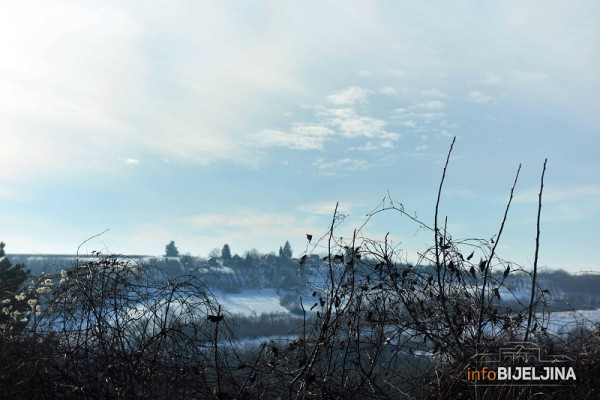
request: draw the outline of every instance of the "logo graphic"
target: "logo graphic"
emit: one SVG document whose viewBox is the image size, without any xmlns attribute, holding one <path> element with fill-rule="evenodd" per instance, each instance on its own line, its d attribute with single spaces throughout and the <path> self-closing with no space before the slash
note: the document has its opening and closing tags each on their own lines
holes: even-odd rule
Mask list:
<svg viewBox="0 0 600 400">
<path fill-rule="evenodd" d="M 493 353 L 479 353 L 472 357 L 472 361 L 466 372 L 466 379 L 469 383 L 480 386 L 496 386 L 500 385 L 523 386 L 571 386 L 575 384 L 577 378 L 572 365 L 572 359 L 563 355 L 552 355 L 546 354 L 534 344 L 529 342 L 510 343 L 508 347 L 502 347 Z"/>
</svg>

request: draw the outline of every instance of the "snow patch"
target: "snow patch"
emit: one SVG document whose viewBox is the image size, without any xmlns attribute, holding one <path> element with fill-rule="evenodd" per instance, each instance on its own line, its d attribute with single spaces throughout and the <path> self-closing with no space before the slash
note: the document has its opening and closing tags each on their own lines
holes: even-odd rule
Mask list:
<svg viewBox="0 0 600 400">
<path fill-rule="evenodd" d="M 223 310 L 229 313 L 247 316 L 258 316 L 262 314 L 288 314 L 289 310 L 280 304 L 280 298 L 275 289 L 246 290 L 240 293 L 230 294 L 232 293 L 215 292 L 214 294 L 218 301 L 222 306 Z"/>
</svg>

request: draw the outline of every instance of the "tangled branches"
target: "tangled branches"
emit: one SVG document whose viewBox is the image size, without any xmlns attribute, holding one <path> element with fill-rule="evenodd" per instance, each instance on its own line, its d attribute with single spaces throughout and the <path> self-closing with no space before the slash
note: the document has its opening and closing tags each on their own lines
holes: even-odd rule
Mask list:
<svg viewBox="0 0 600 400">
<path fill-rule="evenodd" d="M 532 283 L 532 293 L 537 293 L 527 305 L 505 283 L 508 276 L 517 272 L 526 273 L 523 268 L 500 258 L 495 252 L 507 217 L 520 170 L 519 166 L 496 240 L 456 239 L 438 223 L 438 208 L 451 147 L 438 191 L 433 228 L 416 217 L 405 212 L 404 207 L 387 197 L 348 240 L 336 235 L 337 226 L 344 217 L 335 210 L 328 233 L 322 236 L 318 244 L 327 249 L 327 255 L 316 268 L 306 268 L 305 274 L 313 275 L 313 305 L 305 313 L 316 310 L 316 321 L 302 331 L 298 340 L 290 344 L 271 365 L 282 381 L 289 381 L 287 398 L 448 398 L 452 396 L 459 398 L 487 398 L 487 391 L 472 391 L 465 381 L 467 367 L 477 364 L 474 355 L 493 352 L 507 343 L 528 339 L 547 344 L 552 341 L 548 331 L 547 308 L 543 289 Z M 361 230 L 375 214 L 397 212 L 433 234 L 434 244 L 421 253 L 415 266 L 402 261 L 401 255 L 390 243 L 387 236 L 380 241 L 364 237 Z M 515 398 L 526 398 L 534 392 L 523 392 Z M 305 254 L 300 261 L 303 267 L 311 255 Z"/>
<path fill-rule="evenodd" d="M 13 396 L 18 393 L 52 398 L 60 394 L 82 398 L 161 398 L 208 397 L 223 390 L 227 361 L 219 350 L 230 338 L 219 307 L 203 284 L 196 277 L 167 278 L 154 268 L 135 264 L 126 259 L 98 254 L 96 259 L 52 275 L 45 275 L 30 285 L 30 291 L 36 294 L 37 312 L 32 313 L 20 339 L 43 350 L 47 355 L 41 359 L 37 353 L 19 364 L 22 371 L 12 371 L 15 381 L 11 388 Z M 35 363 L 33 378 L 25 379 L 26 387 L 20 387 L 17 377 L 30 374 Z"/>
</svg>

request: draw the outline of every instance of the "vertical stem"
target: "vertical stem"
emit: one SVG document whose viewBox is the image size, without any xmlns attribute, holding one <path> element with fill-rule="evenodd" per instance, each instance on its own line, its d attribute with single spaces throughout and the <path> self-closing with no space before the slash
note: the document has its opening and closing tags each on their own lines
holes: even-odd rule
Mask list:
<svg viewBox="0 0 600 400">
<path fill-rule="evenodd" d="M 217 390 L 218 390 L 217 394 L 221 394 L 222 390 L 221 387 L 221 383 L 220 368 L 218 360 L 218 332 L 219 322 L 221 322 L 217 320 L 215 324 L 214 348 L 214 353 L 215 351 L 214 358 L 215 366 L 217 382 Z M 221 307 L 219 304 L 217 316 L 221 316 Z"/>
<path fill-rule="evenodd" d="M 322 322 L 318 337 L 311 353 L 306 361 L 306 363 L 302 369 L 292 380 L 289 385 L 289 398 L 292 399 L 293 391 L 293 387 L 300 377 L 312 369 L 319 351 L 320 349 L 320 345 L 326 333 L 326 329 L 331 313 L 331 309 L 333 301 L 334 289 L 333 290 L 334 281 L 333 264 L 331 251 L 337 213 L 339 202 L 337 202 L 335 208 L 329 233 L 328 246 L 328 259 L 329 275 L 331 287 L 329 303 L 327 307 L 327 312 L 324 313 Z M 306 341 L 303 345 L 306 346 Z M 296 396 L 299 397 L 300 393 Z"/>
<path fill-rule="evenodd" d="M 439 234 L 438 229 L 438 213 L 443 183 L 445 179 L 446 172 L 450 157 L 456 138 L 454 137 L 450 148 L 447 157 L 439 187 L 435 210 L 434 233 L 435 250 L 436 266 L 437 276 L 439 295 L 440 295 L 444 314 L 449 328 L 454 329 L 450 319 L 447 308 L 445 295 L 441 277 L 441 269 L 439 249 L 440 246 L 438 238 Z"/>
<path fill-rule="evenodd" d="M 489 268 L 502 234 L 507 217 L 510 206 L 513 198 L 514 190 L 516 186 L 521 168 L 521 164 L 520 163 L 511 189 L 509 200 L 507 204 L 502 222 L 495 242 L 492 248 L 491 253 L 486 263 L 484 271 L 484 278 L 481 293 L 480 309 L 478 323 L 477 339 L 476 343 L 479 344 L 482 332 L 483 322 L 483 318 L 485 295 L 487 280 L 489 273 Z"/>
<path fill-rule="evenodd" d="M 531 295 L 529 307 L 529 312 L 527 325 L 524 340 L 525 342 L 528 341 L 530 330 L 533 312 L 533 308 L 535 295 L 535 289 L 537 274 L 537 267 L 539 251 L 540 225 L 540 219 L 542 204 L 542 199 L 544 176 L 546 168 L 547 157 L 544 162 L 541 178 L 539 197 L 538 205 L 537 222 L 537 227 L 536 242 L 534 262 L 532 281 Z"/>
<path fill-rule="evenodd" d="M 438 191 L 437 199 L 435 209 L 434 234 L 436 264 L 439 268 L 440 263 L 439 260 L 439 254 L 438 231 L 438 213 L 443 183 L 445 179 L 446 172 L 449 161 L 450 156 L 456 139 L 454 136 L 449 152 L 448 151 L 446 162 L 443 171 L 442 179 L 441 179 Z"/>
<path fill-rule="evenodd" d="M 333 237 L 334 232 L 335 224 L 339 202 L 337 202 L 336 205 L 329 234 L 328 245 L 328 256 L 329 254 L 328 262 L 329 272 L 331 284 L 330 297 L 333 297 L 334 291 L 334 276 L 333 265 L 331 255 L 331 248 Z"/>
</svg>

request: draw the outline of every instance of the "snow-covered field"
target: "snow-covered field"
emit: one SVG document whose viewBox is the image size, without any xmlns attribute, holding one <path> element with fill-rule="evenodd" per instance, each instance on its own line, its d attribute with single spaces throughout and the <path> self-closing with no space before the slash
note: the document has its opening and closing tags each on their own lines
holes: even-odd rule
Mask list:
<svg viewBox="0 0 600 400">
<path fill-rule="evenodd" d="M 289 310 L 282 306 L 279 301 L 280 299 L 275 289 L 262 289 L 260 290 L 249 290 L 235 294 L 219 292 L 214 293 L 225 312 L 249 317 L 256 316 L 263 314 L 288 314 Z M 548 332 L 557 333 L 566 333 L 574 329 L 584 326 L 590 328 L 596 323 L 600 323 L 600 310 L 578 310 L 572 311 L 551 312 L 550 317 L 546 316 L 549 322 L 543 321 L 548 324 Z M 542 320 L 542 315 L 538 314 L 538 319 Z M 526 297 L 524 292 L 522 297 Z"/>
<path fill-rule="evenodd" d="M 552 312 L 549 317 L 548 330 L 550 333 L 554 333 L 562 335 L 567 334 L 571 331 L 581 329 L 582 327 L 591 328 L 596 324 L 600 323 L 600 310 L 577 310 L 573 311 L 568 311 Z M 542 316 L 538 316 L 539 319 Z"/>
<path fill-rule="evenodd" d="M 247 316 L 259 316 L 262 314 L 288 314 L 289 310 L 280 305 L 280 298 L 275 289 L 262 289 L 260 290 L 247 290 L 236 294 L 219 292 L 214 293 L 225 312 L 232 314 Z"/>
</svg>

